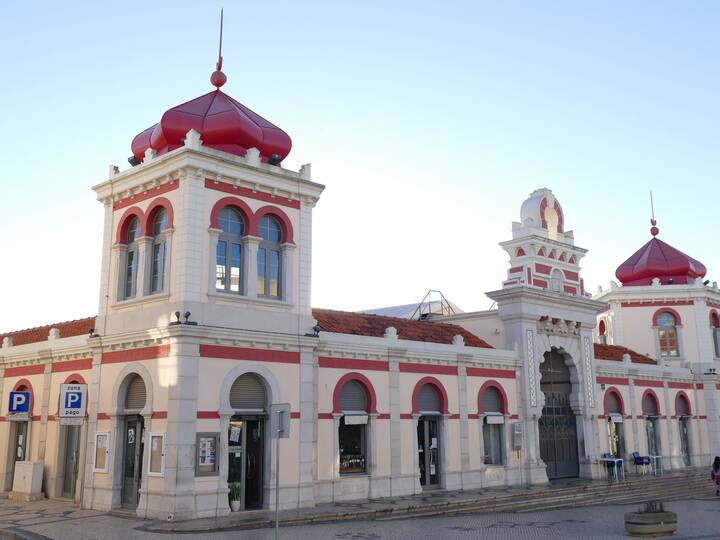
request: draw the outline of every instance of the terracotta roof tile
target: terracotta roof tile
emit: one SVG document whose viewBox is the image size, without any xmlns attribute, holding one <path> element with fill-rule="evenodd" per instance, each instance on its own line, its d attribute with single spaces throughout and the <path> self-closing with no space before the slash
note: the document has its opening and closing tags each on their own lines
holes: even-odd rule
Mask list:
<svg viewBox="0 0 720 540">
<path fill-rule="evenodd" d="M 655 365 L 658 363 L 653 359 L 625 347 L 616 345 L 609 345 L 594 343 L 594 354 L 596 359 L 615 361 L 623 361 L 623 354 L 629 354 L 632 363 Z"/>
<path fill-rule="evenodd" d="M 490 344 L 458 325 L 425 321 L 418 321 L 410 319 L 368 314 L 321 309 L 313 309 L 313 315 L 322 330 L 329 332 L 376 337 L 383 337 L 387 327 L 396 327 L 399 339 L 446 344 L 451 344 L 455 335 L 462 335 L 467 346 L 486 348 L 493 348 Z"/>
<path fill-rule="evenodd" d="M 32 328 L 0 334 L 0 343 L 7 336 L 11 337 L 13 341 L 13 345 L 21 345 L 45 341 L 47 340 L 50 329 L 55 328 L 59 329 L 61 338 L 76 336 L 85 334 L 89 334 L 90 330 L 95 326 L 96 317 L 87 318 L 63 322 Z"/>
</svg>

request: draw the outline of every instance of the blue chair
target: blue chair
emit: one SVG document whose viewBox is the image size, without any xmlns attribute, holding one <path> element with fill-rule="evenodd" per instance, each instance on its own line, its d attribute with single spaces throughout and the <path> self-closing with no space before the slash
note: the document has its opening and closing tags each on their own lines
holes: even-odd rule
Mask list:
<svg viewBox="0 0 720 540">
<path fill-rule="evenodd" d="M 634 463 L 636 467 L 636 473 L 638 466 L 642 466 L 643 474 L 646 474 L 647 468 L 651 463 L 649 456 L 642 456 L 637 452 L 633 452 L 632 455 Z"/>
</svg>

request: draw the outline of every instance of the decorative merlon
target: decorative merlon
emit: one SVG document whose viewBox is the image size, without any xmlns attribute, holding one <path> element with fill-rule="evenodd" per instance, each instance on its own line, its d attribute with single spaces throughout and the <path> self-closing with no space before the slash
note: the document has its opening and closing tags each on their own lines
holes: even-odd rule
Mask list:
<svg viewBox="0 0 720 540">
<path fill-rule="evenodd" d="M 398 333 L 396 328 L 391 326 L 385 329 L 384 337 L 388 339 L 398 339 Z"/>
<path fill-rule="evenodd" d="M 11 336 L 6 336 L 3 338 L 2 347 L 3 349 L 12 347 L 13 345 L 13 340 Z"/>
<path fill-rule="evenodd" d="M 191 129 L 187 132 L 184 143 L 187 148 L 197 150 L 202 146 L 203 142 L 201 138 L 200 133 L 194 129 Z"/>
<path fill-rule="evenodd" d="M 155 158 L 157 154 L 155 150 L 151 148 L 147 148 L 144 154 L 143 163 L 146 163 L 150 161 Z"/>
<path fill-rule="evenodd" d="M 57 328 L 52 328 L 49 330 L 48 339 L 49 341 L 56 340 L 60 338 L 60 330 Z"/>
<path fill-rule="evenodd" d="M 108 177 L 111 178 L 120 173 L 119 167 L 113 164 L 109 164 L 108 171 Z"/>
<path fill-rule="evenodd" d="M 458 334 L 454 335 L 452 340 L 452 344 L 456 346 L 463 346 L 465 345 L 464 338 L 462 335 Z"/>
<path fill-rule="evenodd" d="M 307 164 L 303 164 L 300 169 L 299 173 L 301 177 L 302 178 L 306 180 L 311 180 L 311 165 L 312 164 L 308 163 Z"/>
<path fill-rule="evenodd" d="M 260 150 L 254 147 L 247 150 L 245 157 L 246 163 L 249 165 L 259 167 L 261 163 L 260 156 Z"/>
</svg>

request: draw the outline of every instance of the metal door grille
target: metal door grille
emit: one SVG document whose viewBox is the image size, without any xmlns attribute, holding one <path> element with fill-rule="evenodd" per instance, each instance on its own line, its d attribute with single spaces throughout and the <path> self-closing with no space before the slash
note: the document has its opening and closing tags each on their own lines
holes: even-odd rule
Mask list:
<svg viewBox="0 0 720 540">
<path fill-rule="evenodd" d="M 134 375 L 132 379 L 129 383 L 126 395 L 125 409 L 140 410 L 144 408 L 146 403 L 146 388 L 143 379 L 138 375 Z"/>
<path fill-rule="evenodd" d="M 420 389 L 417 401 L 418 410 L 427 413 L 441 413 L 440 397 L 438 391 L 434 385 L 430 384 L 426 384 Z"/>
<path fill-rule="evenodd" d="M 364 388 L 358 381 L 351 380 L 344 385 L 341 391 L 340 400 L 340 407 L 342 411 L 367 411 L 367 396 Z"/>
<path fill-rule="evenodd" d="M 545 395 L 545 403 L 539 423 L 540 448 L 541 456 L 547 467 L 548 479 L 579 476 L 578 452 L 578 445 L 575 416 L 570 405 L 570 395 L 572 388 L 570 381 L 569 370 L 565 365 L 562 357 L 555 353 L 549 353 L 545 361 L 541 366 L 541 389 Z"/>
</svg>

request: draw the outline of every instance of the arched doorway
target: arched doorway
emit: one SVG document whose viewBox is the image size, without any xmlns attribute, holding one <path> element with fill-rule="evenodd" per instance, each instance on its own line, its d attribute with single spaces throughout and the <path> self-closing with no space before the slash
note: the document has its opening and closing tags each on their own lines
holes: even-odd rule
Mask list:
<svg viewBox="0 0 720 540">
<path fill-rule="evenodd" d="M 122 424 L 123 428 L 122 455 L 122 479 L 121 502 L 122 506 L 129 509 L 137 508 L 139 501 L 139 494 L 142 484 L 142 480 L 144 445 L 144 419 L 140 412 L 145 408 L 147 399 L 147 392 L 144 380 L 140 375 L 134 373 L 127 376 L 123 384 L 124 391 Z"/>
<path fill-rule="evenodd" d="M 607 421 L 607 430 L 610 454 L 616 458 L 623 458 L 625 452 L 625 448 L 623 426 L 623 407 L 620 395 L 614 390 L 609 390 L 606 395 L 605 402 Z"/>
<path fill-rule="evenodd" d="M 545 396 L 545 402 L 539 424 L 540 451 L 541 457 L 546 465 L 548 479 L 572 477 L 578 476 L 579 472 L 577 431 L 575 416 L 570 405 L 570 398 L 572 387 L 569 368 L 565 363 L 564 357 L 558 352 L 553 350 L 544 354 L 545 361 L 540 365 L 541 381 L 541 390 Z"/>
<path fill-rule="evenodd" d="M 265 434 L 266 417 L 268 409 L 266 385 L 256 373 L 245 373 L 235 380 L 230 390 L 229 403 L 234 412 L 228 426 L 228 485 L 237 484 L 240 489 L 240 509 L 259 508 L 263 507 Z"/>
<path fill-rule="evenodd" d="M 439 487 L 440 481 L 440 465 L 441 453 L 439 419 L 443 412 L 443 400 L 437 387 L 431 383 L 426 383 L 420 387 L 415 399 L 414 407 L 420 415 L 417 426 L 418 456 L 420 484 L 423 489 L 431 489 Z"/>
<path fill-rule="evenodd" d="M 690 457 L 689 428 L 690 421 L 692 417 L 689 403 L 687 397 L 683 394 L 678 394 L 676 401 L 676 416 L 678 417 L 680 433 L 681 453 L 683 464 L 686 467 L 691 465 Z"/>
</svg>

